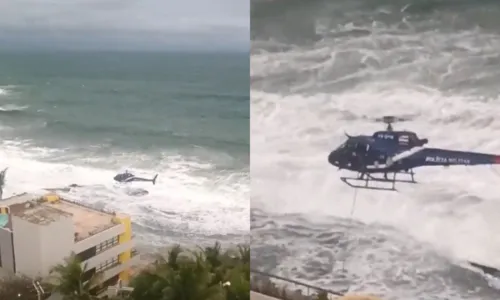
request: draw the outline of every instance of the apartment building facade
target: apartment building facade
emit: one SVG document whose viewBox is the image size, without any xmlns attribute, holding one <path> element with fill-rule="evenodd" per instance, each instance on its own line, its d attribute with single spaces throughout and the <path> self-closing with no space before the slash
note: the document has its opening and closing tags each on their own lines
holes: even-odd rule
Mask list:
<svg viewBox="0 0 500 300">
<path fill-rule="evenodd" d="M 86 268 L 85 278 L 89 279 L 94 273 L 99 273 L 103 286 L 108 286 L 116 283 L 120 279 L 124 284 L 129 281 L 131 267 L 138 262 L 139 258 L 135 249 L 135 242 L 132 235 L 130 217 L 126 215 L 111 213 L 93 209 L 63 198 L 54 193 L 41 196 L 29 194 L 22 194 L 5 199 L 0 202 L 0 267 L 13 273 L 21 274 L 31 277 L 47 277 L 52 267 L 61 262 L 72 253 L 76 254 Z"/>
</svg>

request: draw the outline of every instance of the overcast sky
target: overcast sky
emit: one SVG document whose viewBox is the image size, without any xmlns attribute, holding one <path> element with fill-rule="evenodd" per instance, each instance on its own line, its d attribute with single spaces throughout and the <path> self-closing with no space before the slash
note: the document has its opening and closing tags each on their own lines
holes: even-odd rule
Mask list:
<svg viewBox="0 0 500 300">
<path fill-rule="evenodd" d="M 249 48 L 249 0 L 0 0 L 0 48 L 11 47 L 18 45 L 29 47 L 34 46 L 46 47 L 52 45 L 64 45 L 65 41 L 70 41 L 74 45 L 84 44 L 89 48 L 130 47 L 134 48 L 159 49 L 180 46 L 196 47 Z"/>
</svg>

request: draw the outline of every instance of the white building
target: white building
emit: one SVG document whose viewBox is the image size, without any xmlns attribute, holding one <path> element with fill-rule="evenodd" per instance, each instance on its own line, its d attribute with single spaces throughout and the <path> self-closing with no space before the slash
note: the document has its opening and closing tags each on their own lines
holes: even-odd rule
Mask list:
<svg viewBox="0 0 500 300">
<path fill-rule="evenodd" d="M 53 266 L 64 261 L 73 251 L 86 266 L 86 278 L 95 273 L 101 273 L 101 281 L 105 287 L 116 283 L 118 279 L 125 283 L 129 280 L 131 266 L 138 261 L 139 257 L 134 250 L 135 243 L 132 237 L 130 216 L 110 213 L 93 209 L 62 198 L 55 194 L 40 196 L 24 193 L 0 201 L 0 268 L 14 273 L 21 274 L 31 277 L 46 277 Z"/>
</svg>

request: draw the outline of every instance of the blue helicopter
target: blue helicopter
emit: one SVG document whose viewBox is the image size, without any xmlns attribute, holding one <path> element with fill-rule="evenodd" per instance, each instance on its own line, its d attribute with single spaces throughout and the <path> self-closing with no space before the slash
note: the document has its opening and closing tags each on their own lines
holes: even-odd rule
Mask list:
<svg viewBox="0 0 500 300">
<path fill-rule="evenodd" d="M 427 166 L 474 165 L 485 165 L 500 164 L 500 156 L 488 154 L 426 147 L 423 146 L 428 143 L 428 139 L 420 139 L 414 131 L 394 131 L 392 124 L 401 121 L 407 121 L 408 118 L 386 116 L 375 120 L 388 124 L 386 130 L 374 132 L 371 136 L 365 135 L 351 136 L 346 133 L 347 139 L 344 143 L 330 153 L 328 157 L 328 162 L 339 169 L 344 169 L 358 173 L 358 177 L 340 177 L 342 181 L 351 187 L 378 190 L 390 190 L 395 191 L 396 182 L 415 183 L 413 168 Z M 381 182 L 390 183 L 389 187 L 372 186 L 370 182 Z M 373 174 L 384 174 L 378 178 Z"/>
</svg>

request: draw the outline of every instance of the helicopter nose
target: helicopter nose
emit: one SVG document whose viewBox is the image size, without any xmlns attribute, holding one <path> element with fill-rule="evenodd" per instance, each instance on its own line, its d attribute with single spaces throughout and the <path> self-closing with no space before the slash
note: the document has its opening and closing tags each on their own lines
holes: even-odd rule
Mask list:
<svg viewBox="0 0 500 300">
<path fill-rule="evenodd" d="M 339 162 L 339 155 L 337 151 L 332 151 L 328 156 L 328 162 L 333 165 L 336 166 L 338 166 Z"/>
</svg>

